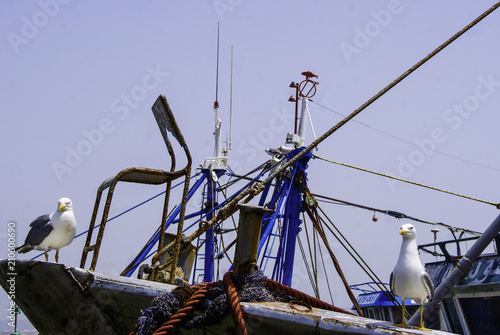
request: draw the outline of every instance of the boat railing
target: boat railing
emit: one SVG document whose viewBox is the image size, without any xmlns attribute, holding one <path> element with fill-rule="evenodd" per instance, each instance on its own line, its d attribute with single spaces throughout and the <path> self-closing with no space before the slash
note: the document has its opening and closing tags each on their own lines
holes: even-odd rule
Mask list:
<svg viewBox="0 0 500 335">
<path fill-rule="evenodd" d="M 442 241 L 421 245 L 418 246 L 419 249 L 430 254 L 434 256 L 438 256 L 445 257 L 445 261 L 451 261 L 456 260 L 462 257 L 461 244 L 470 241 L 474 241 L 480 238 L 480 236 L 474 236 L 466 238 L 461 238 L 450 240 Z M 493 241 L 496 252 L 496 254 L 500 256 L 500 234 L 495 237 Z M 456 254 L 452 255 L 447 248 L 451 244 L 456 244 Z M 441 253 L 438 252 L 436 247 L 438 247 Z"/>
<path fill-rule="evenodd" d="M 168 214 L 168 207 L 171 185 L 172 181 L 182 177 L 185 179 L 184 186 L 183 197 L 179 214 L 178 230 L 174 247 L 172 267 L 176 266 L 181 241 L 187 194 L 188 193 L 192 162 L 190 153 L 186 143 L 165 97 L 161 95 L 152 106 L 152 110 L 165 143 L 171 160 L 171 164 L 170 171 L 156 169 L 133 167 L 122 170 L 117 175 L 106 180 L 99 186 L 85 245 L 83 249 L 80 267 L 85 268 L 87 257 L 91 251 L 93 254 L 89 270 L 94 271 L 96 267 L 98 256 L 104 233 L 110 207 L 115 187 L 119 181 L 153 185 L 157 185 L 166 184 L 166 188 L 164 204 L 161 222 L 160 233 L 157 256 L 164 252 L 162 248 L 165 235 L 165 224 Z M 169 133 L 176 139 L 179 145 L 183 148 L 187 162 L 185 167 L 175 171 L 175 166 L 176 160 L 172 144 L 169 139 Z M 91 245 L 94 228 L 97 228 L 95 224 L 102 194 L 108 188 L 107 196 L 103 211 L 98 233 L 94 244 Z M 155 263 L 151 265 L 155 269 Z M 172 275 L 176 271 L 171 271 Z M 173 275 L 170 280 L 173 281 Z"/>
<path fill-rule="evenodd" d="M 378 282 L 370 281 L 372 282 L 367 282 L 351 285 L 350 286 L 351 290 L 359 291 L 363 293 L 361 294 L 376 293 L 385 290 L 385 287 L 388 287 L 389 285 L 388 283 Z"/>
</svg>

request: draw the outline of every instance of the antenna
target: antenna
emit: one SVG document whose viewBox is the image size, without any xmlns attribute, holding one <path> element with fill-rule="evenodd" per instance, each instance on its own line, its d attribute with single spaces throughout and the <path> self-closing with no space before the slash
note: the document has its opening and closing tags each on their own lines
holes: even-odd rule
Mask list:
<svg viewBox="0 0 500 335">
<path fill-rule="evenodd" d="M 229 138 L 227 142 L 227 149 L 228 151 L 231 150 L 232 138 L 231 136 L 232 132 L 232 102 L 233 76 L 233 46 L 231 46 L 231 69 L 230 88 L 230 112 L 229 131 Z"/>
<path fill-rule="evenodd" d="M 218 22 L 217 35 L 217 53 L 216 76 L 216 85 L 214 106 L 215 122 L 214 133 L 213 133 L 215 142 L 214 149 L 214 156 L 210 158 L 205 159 L 203 164 L 203 168 L 209 168 L 222 169 L 226 169 L 227 163 L 227 155 L 228 147 L 230 150 L 230 137 L 226 137 L 227 148 L 221 149 L 221 121 L 218 115 L 219 108 L 218 95 L 219 67 L 219 56 L 220 34 L 220 22 Z M 232 84 L 232 64 L 231 66 L 231 86 Z M 231 106 L 232 104 L 232 91 L 231 93 Z"/>
<path fill-rule="evenodd" d="M 214 156 L 215 168 L 222 168 L 221 143 L 221 135 L 220 137 L 221 129 L 221 121 L 218 115 L 219 106 L 218 99 L 218 88 L 219 66 L 219 51 L 220 29 L 220 23 L 218 23 L 217 42 L 217 54 L 216 77 L 216 95 L 214 104 L 215 120 L 214 140 L 215 140 L 214 152 Z"/>
<path fill-rule="evenodd" d="M 220 27 L 220 22 L 218 22 L 217 41 L 217 55 L 216 74 L 216 95 L 214 104 L 214 108 L 218 108 L 219 107 L 218 100 L 218 83 L 219 65 L 219 45 Z"/>
</svg>

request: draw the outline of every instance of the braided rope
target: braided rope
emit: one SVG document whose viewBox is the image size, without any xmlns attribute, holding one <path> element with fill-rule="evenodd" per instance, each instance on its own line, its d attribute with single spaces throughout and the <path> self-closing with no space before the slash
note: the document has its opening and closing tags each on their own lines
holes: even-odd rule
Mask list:
<svg viewBox="0 0 500 335">
<path fill-rule="evenodd" d="M 170 331 L 174 329 L 185 317 L 189 315 L 192 311 L 200 302 L 205 296 L 209 289 L 210 289 L 217 285 L 217 282 L 210 282 L 212 283 L 207 283 L 190 286 L 194 289 L 198 289 L 186 302 L 183 307 L 177 310 L 175 314 L 171 316 L 171 318 L 160 326 L 153 334 L 156 335 L 166 335 Z"/>
<path fill-rule="evenodd" d="M 334 161 L 315 155 L 313 155 L 315 158 L 331 163 L 351 168 L 388 178 L 403 182 L 425 188 L 451 195 L 464 198 L 470 200 L 491 205 L 495 206 L 496 208 L 500 209 L 500 203 L 491 202 L 458 193 L 449 191 L 435 187 L 424 184 L 397 177 L 382 173 L 367 169 L 348 164 Z"/>
<path fill-rule="evenodd" d="M 224 275 L 223 280 L 224 285 L 227 291 L 229 303 L 230 303 L 232 317 L 237 328 L 237 335 L 246 335 L 248 334 L 243 316 L 243 312 L 241 308 L 240 301 L 235 285 L 233 281 L 232 276 L 233 272 L 229 271 Z"/>
<path fill-rule="evenodd" d="M 169 320 L 162 324 L 153 334 L 156 335 L 166 335 L 176 327 L 183 319 L 189 315 L 192 311 L 205 297 L 209 290 L 217 286 L 219 282 L 208 282 L 210 283 L 197 284 L 190 287 L 196 290 L 181 308 L 174 313 Z M 268 278 L 265 285 L 271 290 L 291 297 L 307 304 L 313 307 L 353 315 L 354 314 L 318 299 L 278 282 Z M 223 276 L 223 283 L 226 290 L 233 320 L 237 328 L 237 335 L 248 335 L 244 318 L 244 314 L 240 304 L 240 299 L 238 295 L 237 289 L 232 277 L 234 272 L 230 271 Z M 135 329 L 128 335 L 137 335 Z"/>
<path fill-rule="evenodd" d="M 314 307 L 352 315 L 355 315 L 350 312 L 337 307 L 318 299 L 278 282 L 270 279 L 267 279 L 266 285 L 272 290 L 277 291 L 284 294 L 292 297 L 296 299 L 304 302 Z"/>
</svg>

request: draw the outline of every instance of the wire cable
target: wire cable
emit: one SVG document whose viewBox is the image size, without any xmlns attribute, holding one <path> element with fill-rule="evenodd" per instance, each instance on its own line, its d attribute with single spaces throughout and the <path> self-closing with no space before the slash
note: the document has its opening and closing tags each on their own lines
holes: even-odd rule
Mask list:
<svg viewBox="0 0 500 335">
<path fill-rule="evenodd" d="M 498 209 L 500 209 L 500 203 L 496 203 L 488 201 L 483 200 L 469 196 L 449 191 L 420 183 L 415 182 L 386 174 L 374 171 L 344 163 L 329 160 L 325 158 L 315 155 L 313 157 L 327 162 L 347 167 L 359 170 L 365 172 L 388 178 L 407 183 L 425 188 L 431 189 L 437 191 L 451 195 L 464 198 L 470 200 L 487 204 L 495 206 Z"/>
<path fill-rule="evenodd" d="M 357 120 L 353 120 L 353 122 L 357 123 L 379 133 L 397 140 L 411 145 L 417 147 L 427 150 L 429 149 L 425 147 L 396 136 L 372 127 L 365 123 L 361 122 Z M 432 150 L 432 152 L 454 159 L 470 164 L 495 171 L 500 172 L 500 169 L 489 166 L 458 157 L 447 154 L 436 150 Z M 345 115 L 336 111 L 317 102 L 310 99 L 308 100 L 327 110 L 343 117 L 345 117 Z"/>
</svg>

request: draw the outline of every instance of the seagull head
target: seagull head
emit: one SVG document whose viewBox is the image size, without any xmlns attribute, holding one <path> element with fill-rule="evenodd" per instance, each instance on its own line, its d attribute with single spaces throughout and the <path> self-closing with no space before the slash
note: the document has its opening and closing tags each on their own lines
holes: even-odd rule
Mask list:
<svg viewBox="0 0 500 335">
<path fill-rule="evenodd" d="M 402 234 L 403 239 L 415 239 L 416 237 L 416 231 L 413 225 L 411 224 L 405 224 L 401 226 L 400 231 L 401 236 Z"/>
<path fill-rule="evenodd" d="M 71 200 L 68 198 L 60 198 L 58 202 L 58 209 L 56 209 L 60 212 L 66 211 L 70 211 L 73 209 Z"/>
</svg>

